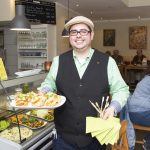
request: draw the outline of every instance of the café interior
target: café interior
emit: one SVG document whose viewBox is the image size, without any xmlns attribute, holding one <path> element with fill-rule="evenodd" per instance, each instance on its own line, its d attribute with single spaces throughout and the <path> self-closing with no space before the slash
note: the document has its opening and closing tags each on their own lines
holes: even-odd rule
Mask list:
<svg viewBox="0 0 150 150">
<path fill-rule="evenodd" d="M 50 69 L 50 65 L 54 57 L 70 49 L 69 38 L 62 36 L 62 32 L 64 28 L 65 21 L 70 19 L 75 16 L 82 15 L 90 18 L 93 22 L 95 27 L 94 28 L 95 35 L 92 43 L 92 47 L 104 53 L 109 52 L 108 56 L 109 54 L 112 58 L 115 50 L 117 50 L 119 54 L 116 57 L 116 61 L 121 74 L 123 78 L 128 85 L 131 93 L 135 90 L 137 84 L 144 76 L 150 62 L 150 12 L 149 14 L 150 6 L 150 2 L 146 0 L 135 0 L 137 1 L 129 0 L 101 0 L 103 1 L 95 0 L 77 0 L 36 0 L 38 1 L 51 2 L 55 3 L 55 22 L 50 23 L 42 25 L 43 26 L 49 29 L 48 34 L 49 34 L 48 38 L 49 48 L 47 54 L 41 54 L 46 60 L 40 64 L 35 64 L 34 62 L 39 61 L 35 57 L 30 63 L 34 60 L 33 64 L 25 64 L 20 61 L 19 53 L 21 54 L 18 47 L 18 32 L 10 30 L 12 20 L 15 16 L 15 0 L 0 0 L 0 56 L 3 60 L 4 65 L 8 76 L 14 76 L 15 72 L 27 70 L 32 69 L 29 67 L 38 68 L 47 71 Z M 140 50 L 145 57 L 139 62 L 133 62 L 133 58 L 137 55 L 137 51 Z M 138 133 L 139 138 L 142 138 L 143 133 L 143 129 L 146 133 L 150 131 L 150 128 L 145 129 L 137 128 L 137 129 L 142 130 L 142 132 Z M 38 26 L 39 29 L 42 23 L 36 22 L 30 22 L 32 27 Z M 142 150 L 142 142 L 138 142 L 136 146 L 135 150 Z M 29 65 L 25 69 L 18 66 Z M 49 65 L 47 70 L 45 66 L 44 67 L 45 62 Z M 121 55 L 121 61 L 117 60 Z M 125 150 L 123 149 L 113 149 L 116 150 Z M 36 52 L 39 52 L 38 47 Z M 28 43 L 24 44 L 27 45 Z"/>
<path fill-rule="evenodd" d="M 58 55 L 64 52 L 68 49 L 70 49 L 69 41 L 67 37 L 66 38 L 62 37 L 62 33 L 65 21 L 66 20 L 78 15 L 85 15 L 93 20 L 95 26 L 94 30 L 95 34 L 94 38 L 92 42 L 92 47 L 99 50 L 103 52 L 110 51 L 112 55 L 114 50 L 119 50 L 119 55 L 123 56 L 123 61 L 121 65 L 120 69 L 123 76 L 126 82 L 130 82 L 128 75 L 129 70 L 133 70 L 133 68 L 129 68 L 134 57 L 138 49 L 142 49 L 143 53 L 146 57 L 148 62 L 150 55 L 150 44 L 149 37 L 150 35 L 149 30 L 150 26 L 149 24 L 150 20 L 148 15 L 149 3 L 145 1 L 141 3 L 139 2 L 134 2 L 131 0 L 128 2 L 125 0 L 116 0 L 112 2 L 99 2 L 95 1 L 96 4 L 93 4 L 93 8 L 90 8 L 94 2 L 89 2 L 85 11 L 84 5 L 85 1 L 79 2 L 74 4 L 72 0 L 58 1 L 60 0 L 53 0 L 56 4 L 56 24 L 48 24 L 53 31 L 49 37 L 49 49 L 53 49 L 49 53 L 49 61 L 52 61 L 54 56 Z M 13 0 L 4 1 L 2 0 L 1 3 L 0 26 L 1 48 L 1 53 L 1 57 L 6 57 L 7 55 L 6 66 L 9 74 L 12 75 L 18 70 L 17 45 L 16 32 L 9 30 L 11 21 L 15 15 L 14 5 Z M 144 71 L 145 67 L 141 66 L 136 68 Z M 4 5 L 8 6 L 4 9 Z M 134 70 L 136 66 L 134 63 Z M 81 3 L 79 7 L 79 3 Z M 100 6 L 97 8 L 96 6 Z"/>
</svg>

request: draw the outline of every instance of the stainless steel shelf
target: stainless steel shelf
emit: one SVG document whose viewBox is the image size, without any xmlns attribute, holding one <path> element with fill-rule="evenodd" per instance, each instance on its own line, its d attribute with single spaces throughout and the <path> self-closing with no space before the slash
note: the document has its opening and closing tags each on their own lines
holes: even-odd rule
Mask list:
<svg viewBox="0 0 150 150">
<path fill-rule="evenodd" d="M 40 80 L 44 80 L 47 74 L 48 73 L 42 72 L 44 73 L 41 73 L 33 75 L 22 77 L 16 77 L 11 79 L 11 78 L 5 81 L 2 81 L 2 83 L 5 88 L 15 86 L 19 84 L 28 83 Z M 1 89 L 2 89 L 1 85 L 0 88 Z"/>
</svg>

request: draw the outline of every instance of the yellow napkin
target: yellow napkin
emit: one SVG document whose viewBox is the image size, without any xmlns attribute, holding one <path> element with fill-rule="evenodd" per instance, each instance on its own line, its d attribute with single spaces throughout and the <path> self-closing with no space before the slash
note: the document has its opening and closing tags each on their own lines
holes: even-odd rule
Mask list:
<svg viewBox="0 0 150 150">
<path fill-rule="evenodd" d="M 104 135 L 108 132 L 109 132 L 113 129 L 111 128 L 107 130 L 103 130 L 95 131 L 91 133 L 92 137 L 98 136 L 99 134 Z"/>
<path fill-rule="evenodd" d="M 92 117 L 86 117 L 86 133 L 88 133 L 96 131 L 104 131 L 108 129 L 108 128 L 112 128 L 113 126 L 110 122 L 110 124 L 105 120 L 100 118 Z M 111 120 L 109 119 L 108 119 L 109 121 Z"/>
<path fill-rule="evenodd" d="M 90 117 L 86 117 L 86 133 L 91 133 L 92 138 L 93 137 L 96 137 L 99 142 L 103 145 L 104 144 L 109 144 L 109 143 L 113 145 L 115 143 L 116 143 L 119 138 L 119 131 L 121 126 L 120 124 L 120 120 L 117 118 L 113 117 L 106 120 L 100 119 L 102 118 Z"/>
<path fill-rule="evenodd" d="M 109 143 L 113 145 L 115 143 L 116 143 L 119 138 L 119 131 L 121 126 L 118 122 L 117 125 L 115 122 L 114 127 L 109 133 L 108 133 L 106 137 L 101 140 L 101 141 L 102 146 L 105 142 L 106 145 Z M 97 136 L 98 141 L 99 139 L 99 137 Z"/>
</svg>

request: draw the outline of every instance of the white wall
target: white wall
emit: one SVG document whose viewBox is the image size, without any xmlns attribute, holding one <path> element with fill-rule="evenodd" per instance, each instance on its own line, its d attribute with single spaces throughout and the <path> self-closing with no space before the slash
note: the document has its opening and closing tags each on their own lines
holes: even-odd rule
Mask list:
<svg viewBox="0 0 150 150">
<path fill-rule="evenodd" d="M 131 60 L 136 53 L 136 50 L 134 49 L 129 49 L 129 27 L 134 26 L 146 26 L 147 28 L 147 49 L 142 51 L 150 60 L 150 21 L 146 20 L 144 21 L 125 21 L 107 22 L 95 22 L 95 35 L 92 46 L 104 52 L 108 50 L 113 51 L 115 49 L 116 49 L 120 50 L 120 54 L 124 56 L 124 59 L 129 60 Z M 103 46 L 103 29 L 115 29 L 116 33 L 116 40 L 115 47 Z"/>
<path fill-rule="evenodd" d="M 14 71 L 15 73 L 18 69 L 17 64 L 18 66 L 18 61 L 17 56 L 18 58 L 17 51 L 17 35 L 15 31 L 9 30 L 9 28 L 5 28 L 4 31 L 4 47 L 6 50 L 6 67 L 8 75 L 14 75 Z"/>
<path fill-rule="evenodd" d="M 12 20 L 15 15 L 15 0 L 0 0 L 0 21 L 8 21 Z"/>
<path fill-rule="evenodd" d="M 124 59 L 127 60 L 131 61 L 131 60 L 136 53 L 136 50 L 134 49 L 129 49 L 129 33 L 128 31 L 130 26 L 147 26 L 147 49 L 142 51 L 150 60 L 150 20 L 148 21 L 149 20 L 142 21 L 144 20 L 138 21 L 133 21 L 129 20 L 131 21 L 125 21 L 107 22 L 94 22 L 95 26 L 94 32 L 95 30 L 95 35 L 94 39 L 92 43 L 92 47 L 96 48 L 99 50 L 104 52 L 108 50 L 112 51 L 115 49 L 116 49 L 120 50 L 120 54 L 123 55 Z M 56 37 L 56 44 L 57 50 L 56 54 L 58 55 L 70 49 L 69 46 L 69 42 L 68 38 L 63 38 L 61 35 L 62 32 L 64 27 L 65 21 L 68 17 L 68 12 L 67 8 L 61 5 L 56 3 L 56 15 L 57 21 L 56 25 L 57 30 Z M 116 33 L 116 40 L 115 47 L 113 47 L 103 46 L 103 29 L 115 29 Z M 80 14 L 74 12 L 70 10 L 69 13 L 69 18 L 71 18 Z"/>
</svg>

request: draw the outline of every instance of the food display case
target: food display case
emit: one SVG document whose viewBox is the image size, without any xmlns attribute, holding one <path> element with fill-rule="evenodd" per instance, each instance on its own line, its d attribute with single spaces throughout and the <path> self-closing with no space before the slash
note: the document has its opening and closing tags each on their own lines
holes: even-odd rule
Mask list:
<svg viewBox="0 0 150 150">
<path fill-rule="evenodd" d="M 43 110 L 38 109 L 30 110 L 26 109 L 12 108 L 10 105 L 11 97 L 16 93 L 15 89 L 19 87 L 20 89 L 24 83 L 28 83 L 30 87 L 29 86 L 30 90 L 36 90 L 36 89 L 44 79 L 46 77 L 47 73 L 43 72 L 41 73 L 29 76 L 21 77 L 12 77 L 5 81 L 1 81 L 0 92 L 0 141 L 1 149 L 12 150 L 50 150 L 52 147 L 52 138 L 54 130 L 55 130 L 53 121 L 52 110 L 47 110 L 48 113 L 52 113 L 50 117 L 43 117 L 43 115 L 41 115 Z M 36 114 L 38 110 L 40 112 L 41 110 L 40 115 Z M 46 108 L 43 112 L 45 113 Z M 21 132 L 21 137 L 20 135 Z"/>
</svg>

